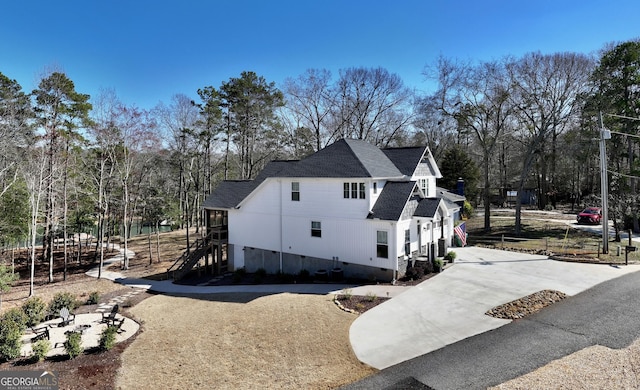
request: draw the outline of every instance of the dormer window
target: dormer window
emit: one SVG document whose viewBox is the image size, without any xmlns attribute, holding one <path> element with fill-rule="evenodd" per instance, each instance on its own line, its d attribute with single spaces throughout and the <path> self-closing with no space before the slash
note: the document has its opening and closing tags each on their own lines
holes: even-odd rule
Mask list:
<svg viewBox="0 0 640 390">
<path fill-rule="evenodd" d="M 419 179 L 419 183 L 420 187 L 423 192 L 425 196 L 425 197 L 429 197 L 429 180 L 427 179 Z"/>
</svg>

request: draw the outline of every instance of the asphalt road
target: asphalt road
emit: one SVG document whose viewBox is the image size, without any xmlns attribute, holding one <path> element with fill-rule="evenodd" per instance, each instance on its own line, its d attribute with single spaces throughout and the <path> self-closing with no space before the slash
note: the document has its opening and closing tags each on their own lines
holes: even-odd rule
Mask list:
<svg viewBox="0 0 640 390">
<path fill-rule="evenodd" d="M 635 272 L 603 283 L 548 307 L 533 315 L 479 335 L 468 338 L 435 351 L 387 368 L 372 376 L 346 386 L 341 389 L 486 389 L 530 372 L 552 361 L 593 345 L 601 345 L 617 349 L 624 348 L 640 337 L 640 272 Z"/>
</svg>

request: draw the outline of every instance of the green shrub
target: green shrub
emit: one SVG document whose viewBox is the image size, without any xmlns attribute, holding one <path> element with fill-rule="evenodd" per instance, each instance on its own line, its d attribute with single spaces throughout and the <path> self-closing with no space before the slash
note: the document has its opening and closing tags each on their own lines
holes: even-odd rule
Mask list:
<svg viewBox="0 0 640 390">
<path fill-rule="evenodd" d="M 99 292 L 95 291 L 93 292 L 91 292 L 87 300 L 87 305 L 91 305 L 98 304 L 100 296 L 99 297 Z"/>
<path fill-rule="evenodd" d="M 11 320 L 18 324 L 23 333 L 26 329 L 28 320 L 27 316 L 21 308 L 14 307 L 6 311 L 2 318 L 5 319 Z"/>
<path fill-rule="evenodd" d="M 377 295 L 371 292 L 369 292 L 366 294 L 366 298 L 368 300 L 366 301 L 373 302 L 377 299 Z"/>
<path fill-rule="evenodd" d="M 71 359 L 73 359 L 80 355 L 84 351 L 81 342 L 81 334 L 78 332 L 67 332 L 67 338 L 64 344 L 64 348 L 67 353 Z"/>
<path fill-rule="evenodd" d="M 234 274 L 239 276 L 242 277 L 246 275 L 246 269 L 244 268 L 237 268 L 239 269 L 235 270 Z"/>
<path fill-rule="evenodd" d="M 46 305 L 43 300 L 39 297 L 32 297 L 26 300 L 21 307 L 23 311 L 27 316 L 27 320 L 26 325 L 30 327 L 34 326 L 42 322 L 45 318 L 47 312 Z"/>
<path fill-rule="evenodd" d="M 39 362 L 40 361 L 44 360 L 48 353 L 51 349 L 51 344 L 49 340 L 46 340 L 42 339 L 44 340 L 39 340 L 32 344 L 32 348 L 34 359 Z"/>
<path fill-rule="evenodd" d="M 99 345 L 100 349 L 106 351 L 111 349 L 116 344 L 116 340 L 117 328 L 114 326 L 109 326 L 103 330 L 100 336 Z"/>
<path fill-rule="evenodd" d="M 448 251 L 444 257 L 444 260 L 448 262 L 453 262 L 457 255 L 454 251 Z"/>
<path fill-rule="evenodd" d="M 239 273 L 234 273 L 232 277 L 232 283 L 237 284 L 241 282 L 243 278 Z"/>
<path fill-rule="evenodd" d="M 66 292 L 62 292 L 55 294 L 53 300 L 49 304 L 48 310 L 48 314 L 54 316 L 58 316 L 61 309 L 65 307 L 71 311 L 78 307 L 78 305 L 75 296 L 70 293 Z"/>
<path fill-rule="evenodd" d="M 411 267 L 407 268 L 405 275 L 408 278 L 412 280 L 419 280 L 423 278 L 425 273 L 423 267 L 421 267 L 415 266 L 417 267 Z"/>
<path fill-rule="evenodd" d="M 350 300 L 352 298 L 353 294 L 353 290 L 349 288 L 346 288 L 342 290 L 342 294 L 341 294 L 346 300 Z"/>
<path fill-rule="evenodd" d="M 471 218 L 473 216 L 474 210 L 472 205 L 466 199 L 463 204 L 463 208 L 462 212 L 463 216 L 467 218 Z"/>
<path fill-rule="evenodd" d="M 23 334 L 23 330 L 20 325 L 10 318 L 3 318 L 0 322 L 0 356 L 6 360 L 12 360 L 20 356 L 21 348 L 22 347 L 21 338 Z"/>
<path fill-rule="evenodd" d="M 267 274 L 266 270 L 264 268 L 260 268 L 256 270 L 255 275 L 262 277 L 265 277 Z"/>
</svg>

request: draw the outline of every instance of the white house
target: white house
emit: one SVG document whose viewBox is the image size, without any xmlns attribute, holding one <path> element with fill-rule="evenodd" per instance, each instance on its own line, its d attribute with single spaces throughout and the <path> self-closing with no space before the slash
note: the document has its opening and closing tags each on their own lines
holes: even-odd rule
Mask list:
<svg viewBox="0 0 640 390">
<path fill-rule="evenodd" d="M 347 276 L 381 280 L 393 280 L 404 275 L 408 264 L 418 256 L 442 256 L 453 234 L 453 216 L 460 209 L 456 204 L 444 200 L 436 191 L 436 180 L 441 174 L 428 147 L 414 147 L 381 149 L 361 140 L 343 139 L 301 160 L 272 162 L 252 181 L 223 181 L 203 203 L 207 216 L 208 246 L 213 254 L 213 273 L 244 268 L 250 273 L 262 268 L 271 273 L 298 274 L 302 269 L 311 272 L 339 269 Z"/>
</svg>

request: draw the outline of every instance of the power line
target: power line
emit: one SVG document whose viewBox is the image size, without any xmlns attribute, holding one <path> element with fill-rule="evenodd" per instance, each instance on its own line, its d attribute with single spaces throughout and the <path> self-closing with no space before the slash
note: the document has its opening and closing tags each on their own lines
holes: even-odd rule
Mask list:
<svg viewBox="0 0 640 390">
<path fill-rule="evenodd" d="M 640 138 L 640 135 L 629 134 L 627 133 L 612 131 L 609 130 L 610 133 L 613 134 L 617 134 L 630 137 L 639 138 Z"/>
<path fill-rule="evenodd" d="M 633 120 L 640 121 L 640 118 L 637 118 L 620 115 L 614 114 L 605 114 L 605 115 L 618 118 Z"/>
<path fill-rule="evenodd" d="M 625 174 L 618 172 L 610 170 L 607 170 L 607 172 L 612 174 L 628 178 L 639 179 L 640 179 L 640 176 L 636 176 Z"/>
</svg>

